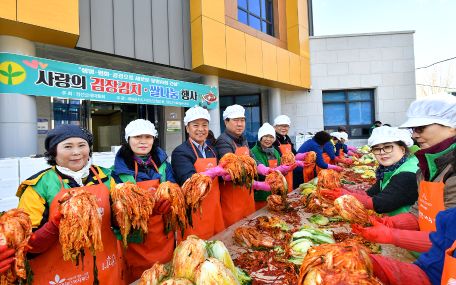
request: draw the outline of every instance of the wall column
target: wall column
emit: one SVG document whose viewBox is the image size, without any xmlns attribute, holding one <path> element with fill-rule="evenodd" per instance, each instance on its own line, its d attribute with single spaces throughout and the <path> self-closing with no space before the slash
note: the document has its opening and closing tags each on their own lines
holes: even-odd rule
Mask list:
<svg viewBox="0 0 456 285">
<path fill-rule="evenodd" d="M 274 120 L 277 116 L 281 115 L 281 89 L 277 88 L 272 88 L 268 90 L 268 108 L 269 122 L 272 126 L 274 124 Z"/>
<path fill-rule="evenodd" d="M 218 108 L 214 109 L 208 109 L 211 119 L 209 126 L 209 128 L 214 134 L 215 138 L 216 138 L 221 134 L 220 121 L 220 90 L 218 89 L 218 93 L 219 99 L 218 104 Z M 218 76 L 210 75 L 204 75 L 203 78 L 202 83 L 206 85 L 213 86 L 219 88 L 219 83 Z"/>
<path fill-rule="evenodd" d="M 32 155 L 38 153 L 37 109 L 36 97 L 31 95 L 4 93 L 0 93 L 0 158 L 11 157 L 23 157 Z M 5 52 L 31 56 L 35 56 L 36 52 L 36 48 L 33 42 L 20 38 L 10 36 L 0 35 L 0 52 Z"/>
</svg>

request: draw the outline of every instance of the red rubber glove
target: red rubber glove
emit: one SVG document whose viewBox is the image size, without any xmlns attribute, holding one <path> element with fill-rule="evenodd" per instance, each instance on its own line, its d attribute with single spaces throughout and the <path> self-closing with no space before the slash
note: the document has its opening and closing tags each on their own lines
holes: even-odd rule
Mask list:
<svg viewBox="0 0 456 285">
<path fill-rule="evenodd" d="M 334 160 L 337 164 L 338 163 L 348 164 L 348 161 L 339 156 L 336 156 Z"/>
<path fill-rule="evenodd" d="M 335 165 L 329 164 L 328 165 L 328 169 L 334 170 L 338 172 L 342 172 L 343 170 L 343 168 Z"/>
<path fill-rule="evenodd" d="M 381 218 L 375 217 L 376 220 L 384 225 L 388 227 L 393 228 L 408 230 L 418 231 L 420 230 L 419 225 L 418 218 L 412 214 L 410 213 L 404 213 L 391 217 L 387 217 Z"/>
<path fill-rule="evenodd" d="M 348 193 L 353 196 L 357 199 L 357 200 L 361 202 L 366 209 L 374 210 L 372 197 L 371 197 L 366 194 Z"/>
<path fill-rule="evenodd" d="M 342 188 L 333 188 L 330 190 L 323 190 L 321 191 L 321 195 L 326 198 L 332 200 L 334 200 L 344 195 L 351 194 L 351 193 L 346 190 Z"/>
<path fill-rule="evenodd" d="M 295 156 L 295 160 L 304 161 L 308 154 L 307 152 L 305 153 L 297 153 Z"/>
<path fill-rule="evenodd" d="M 54 219 L 51 220 L 46 223 L 38 230 L 34 232 L 35 238 L 32 234 L 28 244 L 31 248 L 27 252 L 36 253 L 42 253 L 48 250 L 50 247 L 59 242 L 59 226 L 61 217 L 61 213 L 59 212 L 54 215 Z"/>
<path fill-rule="evenodd" d="M 377 277 L 384 285 L 407 285 L 411 284 L 428 285 L 432 285 L 428 277 L 424 271 L 418 266 L 412 263 L 400 262 L 390 258 L 378 255 L 369 254 L 373 266 L 374 276 Z"/>
<path fill-rule="evenodd" d="M 12 256 L 16 251 L 13 249 L 8 249 L 8 247 L 7 245 L 3 245 L 1 246 L 0 247 L 0 274 L 4 272 L 10 268 L 12 264 L 15 260 L 15 258 L 16 257 Z"/>
<path fill-rule="evenodd" d="M 290 171 L 294 170 L 298 165 L 296 163 L 294 164 L 290 163 L 286 163 L 286 164 L 281 165 L 273 169 L 280 171 L 283 175 L 287 175 Z"/>
<path fill-rule="evenodd" d="M 373 227 L 367 227 L 365 228 L 358 224 L 351 224 L 352 232 L 357 234 L 363 237 L 368 240 L 376 243 L 391 244 L 393 243 L 393 234 L 392 232 L 396 229 L 392 229 L 385 226 L 376 221 L 371 219 Z"/>
<path fill-rule="evenodd" d="M 169 213 L 171 209 L 171 205 L 169 201 L 163 198 L 160 198 L 158 202 L 156 203 L 154 207 L 152 216 L 163 215 Z"/>
<path fill-rule="evenodd" d="M 228 161 L 225 162 L 217 166 L 206 171 L 201 173 L 210 177 L 213 179 L 216 177 L 220 176 L 224 176 L 228 175 L 228 172 L 222 168 L 230 162 Z"/>
<path fill-rule="evenodd" d="M 260 164 L 257 166 L 257 170 L 258 174 L 266 176 L 269 174 L 274 172 L 274 170 L 273 169 L 262 164 Z"/>
</svg>

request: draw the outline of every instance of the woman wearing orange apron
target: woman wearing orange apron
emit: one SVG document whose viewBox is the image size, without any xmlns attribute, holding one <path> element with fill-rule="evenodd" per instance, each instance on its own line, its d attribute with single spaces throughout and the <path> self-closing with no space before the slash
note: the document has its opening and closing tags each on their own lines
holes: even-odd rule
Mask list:
<svg viewBox="0 0 456 285">
<path fill-rule="evenodd" d="M 254 147 L 252 148 L 252 152 L 255 156 L 258 161 L 264 165 L 279 171 L 286 177 L 290 173 L 296 165 L 294 164 L 287 164 L 281 165 L 281 162 L 279 152 L 273 147 L 273 143 L 275 140 L 275 130 L 270 124 L 266 123 L 258 131 L 258 141 Z M 267 205 L 267 198 L 270 194 L 270 191 L 257 190 L 254 192 L 255 206 L 256 210 L 259 210 Z M 259 181 L 264 181 L 266 177 L 263 175 L 259 175 Z"/>
<path fill-rule="evenodd" d="M 116 155 L 115 164 L 113 167 L 113 177 L 116 183 L 123 183 L 129 181 L 136 184 L 144 189 L 148 189 L 151 193 L 155 193 L 160 183 L 165 181 L 169 181 L 175 183 L 173 169 L 167 161 L 167 156 L 165 152 L 154 144 L 154 139 L 157 135 L 154 125 L 150 121 L 139 119 L 129 123 L 125 130 L 125 139 L 128 142 L 121 147 Z M 151 267 L 157 261 L 165 264 L 171 260 L 175 245 L 175 236 L 173 232 L 165 234 L 165 224 L 162 215 L 170 211 L 170 205 L 168 200 L 161 200 L 156 203 L 153 212 L 153 216 L 149 219 L 148 226 L 149 232 L 144 240 L 138 236 L 133 236 L 129 241 L 125 254 L 127 265 L 127 281 L 131 283 L 139 279 L 142 273 Z M 120 230 L 115 228 L 115 231 L 118 242 L 119 250 L 124 250 Z"/>
<path fill-rule="evenodd" d="M 89 131 L 76 125 L 61 125 L 47 133 L 45 141 L 46 157 L 52 168 L 40 172 L 23 182 L 19 187 L 17 195 L 20 199 L 18 208 L 22 208 L 30 215 L 36 238 L 29 243 L 33 248 L 29 250 L 28 256 L 31 268 L 34 273 L 34 280 L 36 284 L 62 284 L 67 281 L 73 284 L 93 284 L 96 279 L 102 284 L 126 284 L 125 276 L 121 269 L 124 263 L 123 252 L 118 251 L 116 239 L 111 227 L 110 187 L 111 183 L 110 170 L 95 166 L 90 164 L 89 160 L 93 143 L 93 136 Z M 104 250 L 96 253 L 96 266 L 98 273 L 94 272 L 94 259 L 91 255 L 89 249 L 85 249 L 85 257 L 80 266 L 70 260 L 63 261 L 62 247 L 59 241 L 59 222 L 61 216 L 58 209 L 60 200 L 70 189 L 84 189 L 96 196 L 98 205 L 102 218 L 101 236 Z"/>
<path fill-rule="evenodd" d="M 430 233 L 436 230 L 436 216 L 443 211 L 456 207 L 456 174 L 454 169 L 451 165 L 454 160 L 453 152 L 456 147 L 456 97 L 446 94 L 441 94 L 419 100 L 412 103 L 407 113 L 408 121 L 401 127 L 409 127 L 413 132 L 413 136 L 423 148 L 414 153 L 419 162 L 419 169 L 417 173 L 417 178 L 419 182 L 419 191 L 418 201 L 411 207 L 409 212 L 386 218 L 376 219 L 378 225 L 359 231 L 364 237 L 374 242 L 389 243 L 416 252 L 427 252 L 431 246 Z"/>
<path fill-rule="evenodd" d="M 226 153 L 234 153 L 239 156 L 249 156 L 256 161 L 258 174 L 265 175 L 274 171 L 270 168 L 265 166 L 258 161 L 250 150 L 247 145 L 247 138 L 242 134 L 245 129 L 245 111 L 243 107 L 239 105 L 233 105 L 226 108 L 223 114 L 224 121 L 226 126 L 224 133 L 219 136 L 215 143 L 215 147 L 217 150 L 219 159 L 223 157 Z M 245 217 L 255 212 L 254 192 L 240 186 L 233 188 L 233 182 L 227 181 L 220 184 L 222 210 L 225 227 L 228 227 Z M 254 190 L 270 191 L 270 187 L 266 183 L 255 181 L 253 187 Z"/>
<path fill-rule="evenodd" d="M 184 142 L 173 151 L 172 156 L 172 165 L 177 182 L 181 187 L 194 173 L 201 173 L 212 177 L 212 188 L 208 196 L 203 200 L 201 218 L 199 211 L 192 214 L 193 226 L 186 229 L 183 238 L 179 231 L 177 235 L 179 244 L 181 240 L 185 240 L 190 235 L 195 235 L 202 239 L 208 239 L 225 229 L 222 213 L 220 198 L 219 180 L 217 176 L 224 176 L 229 174 L 220 166 L 217 166 L 217 149 L 205 143 L 209 130 L 210 115 L 207 110 L 200 107 L 193 107 L 188 110 L 184 119 L 187 131 L 189 135 L 189 140 Z"/>
</svg>

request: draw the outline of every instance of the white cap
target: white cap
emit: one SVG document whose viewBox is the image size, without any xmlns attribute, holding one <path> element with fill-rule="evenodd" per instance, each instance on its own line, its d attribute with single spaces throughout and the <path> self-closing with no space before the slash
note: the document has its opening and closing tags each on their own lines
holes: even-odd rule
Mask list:
<svg viewBox="0 0 456 285">
<path fill-rule="evenodd" d="M 336 137 L 339 141 L 342 137 L 341 133 L 337 132 L 334 132 L 329 135 L 332 137 Z"/>
<path fill-rule="evenodd" d="M 223 113 L 223 119 L 226 120 L 226 118 L 245 118 L 245 109 L 241 106 L 236 104 L 234 105 L 228 106 L 224 112 Z"/>
<path fill-rule="evenodd" d="M 339 132 L 340 136 L 339 134 L 340 138 L 338 139 L 345 139 L 343 140 L 348 141 L 348 134 L 345 132 Z"/>
<path fill-rule="evenodd" d="M 289 125 L 290 127 L 291 121 L 289 117 L 285 115 L 281 115 L 277 117 L 276 117 L 274 121 L 274 126 L 279 125 Z"/>
<path fill-rule="evenodd" d="M 268 135 L 272 135 L 274 138 L 275 140 L 276 136 L 276 133 L 274 128 L 268 123 L 264 123 L 262 127 L 258 130 L 258 140 L 260 141 L 263 136 Z"/>
<path fill-rule="evenodd" d="M 422 99 L 412 102 L 407 112 L 408 121 L 398 128 L 406 128 L 422 126 L 426 126 L 432 124 L 438 124 L 454 128 L 456 127 L 456 97 L 447 93 L 440 93 L 438 94 L 430 95 Z"/>
<path fill-rule="evenodd" d="M 408 130 L 400 129 L 386 126 L 382 126 L 374 129 L 371 136 L 368 140 L 368 145 L 372 147 L 372 146 L 383 143 L 401 141 L 405 143 L 409 147 L 413 146 L 413 140 L 411 139 L 411 135 Z"/>
<path fill-rule="evenodd" d="M 152 123 L 148 120 L 140 119 L 138 119 L 131 122 L 126 126 L 125 131 L 125 138 L 128 143 L 128 138 L 132 136 L 143 135 L 147 135 L 145 134 L 151 135 L 155 137 L 157 137 L 157 132 L 155 128 L 153 123 Z"/>
<path fill-rule="evenodd" d="M 184 124 L 187 126 L 189 122 L 199 119 L 206 119 L 209 123 L 210 121 L 210 116 L 209 112 L 205 109 L 201 107 L 193 107 L 186 111 L 184 119 Z"/>
</svg>

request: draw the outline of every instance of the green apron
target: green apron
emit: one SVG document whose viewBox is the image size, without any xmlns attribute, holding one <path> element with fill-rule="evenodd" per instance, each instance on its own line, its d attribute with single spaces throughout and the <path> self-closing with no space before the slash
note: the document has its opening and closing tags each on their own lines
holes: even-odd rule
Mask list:
<svg viewBox="0 0 456 285">
<path fill-rule="evenodd" d="M 405 163 L 402 164 L 398 169 L 393 172 L 385 172 L 383 180 L 380 181 L 380 185 L 381 191 L 388 185 L 392 177 L 397 174 L 403 172 L 409 172 L 416 173 L 418 169 L 418 160 L 414 155 L 412 158 L 408 158 Z M 399 208 L 388 213 L 388 216 L 394 216 L 403 213 L 408 213 L 412 205 L 406 205 L 408 206 L 403 206 Z"/>
</svg>

